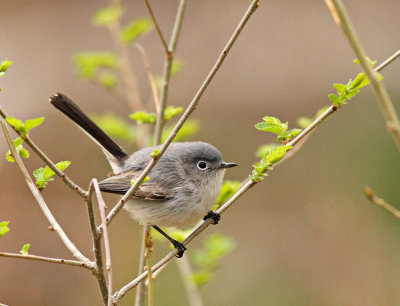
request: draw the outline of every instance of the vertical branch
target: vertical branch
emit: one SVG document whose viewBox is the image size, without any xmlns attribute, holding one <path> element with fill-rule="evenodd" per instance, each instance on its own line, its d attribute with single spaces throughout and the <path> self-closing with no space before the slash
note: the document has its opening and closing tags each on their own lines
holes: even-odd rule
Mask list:
<svg viewBox="0 0 400 306">
<path fill-rule="evenodd" d="M 161 136 L 164 123 L 164 112 L 166 107 L 168 94 L 169 84 L 171 73 L 171 69 L 176 48 L 179 36 L 184 14 L 187 0 L 181 0 L 178 9 L 169 45 L 166 51 L 166 57 L 164 67 L 163 78 L 161 90 L 160 95 L 160 108 L 157 114 L 156 126 L 155 131 L 154 141 L 154 145 L 160 144 L 161 140 Z"/>
<path fill-rule="evenodd" d="M 148 226 L 143 226 L 143 233 L 141 241 L 142 241 L 140 250 L 141 250 L 139 262 L 138 274 L 140 275 L 144 272 L 145 258 L 145 250 L 146 232 L 151 228 Z M 146 291 L 143 282 L 141 282 L 137 287 L 135 301 L 135 306 L 140 306 L 144 304 L 144 300 Z"/>
<path fill-rule="evenodd" d="M 30 176 L 14 146 L 7 128 L 5 120 L 0 116 L 0 122 L 7 142 L 10 150 L 15 161 L 20 170 L 24 177 L 25 181 L 38 204 L 42 211 L 44 215 L 68 250 L 72 253 L 73 257 L 86 264 L 91 266 L 91 261 L 82 254 L 72 242 L 65 233 L 57 221 L 52 214 L 47 205 L 41 193 L 37 188 L 35 184 L 32 180 Z"/>
<path fill-rule="evenodd" d="M 146 248 L 145 255 L 146 265 L 148 272 L 148 306 L 153 306 L 154 302 L 153 298 L 154 296 L 154 280 L 151 269 L 152 265 L 152 260 L 151 262 L 153 247 L 153 243 L 152 238 L 150 234 L 150 228 L 146 226 L 145 239 L 145 250 Z"/>
<path fill-rule="evenodd" d="M 100 239 L 101 241 L 101 232 L 97 229 L 94 210 L 93 205 L 93 198 L 94 184 L 95 178 L 90 183 L 89 189 L 89 193 L 86 201 L 87 203 L 88 214 L 92 237 L 93 250 L 96 264 L 96 270 L 94 274 L 97 280 L 104 304 L 107 305 L 110 298 L 109 294 L 109 290 L 107 287 L 106 279 L 104 271 L 102 253 L 101 244 Z"/>
<path fill-rule="evenodd" d="M 99 207 L 100 214 L 102 223 L 101 228 L 104 239 L 104 243 L 106 259 L 106 268 L 108 275 L 108 294 L 107 305 L 110 306 L 112 305 L 111 297 L 112 295 L 112 276 L 111 255 L 110 246 L 106 218 L 105 209 L 106 211 L 106 206 L 103 198 L 102 197 L 98 183 L 96 179 L 93 179 L 92 182 L 96 195 Z"/>
<path fill-rule="evenodd" d="M 367 55 L 356 33 L 353 25 L 342 1 L 340 0 L 325 0 L 330 10 L 337 25 L 341 27 L 359 61 L 371 83 L 373 89 L 378 101 L 386 122 L 388 130 L 392 137 L 399 151 L 400 149 L 400 123 L 399 119 L 389 95 L 382 80 L 379 79 L 379 75 L 375 72 L 368 61 Z"/>
</svg>

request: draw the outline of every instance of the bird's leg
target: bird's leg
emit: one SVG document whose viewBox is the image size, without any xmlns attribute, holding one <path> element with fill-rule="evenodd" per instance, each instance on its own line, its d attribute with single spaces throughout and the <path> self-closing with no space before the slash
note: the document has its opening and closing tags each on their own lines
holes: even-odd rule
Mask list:
<svg viewBox="0 0 400 306">
<path fill-rule="evenodd" d="M 183 244 L 172 238 L 157 226 L 153 225 L 151 226 L 160 233 L 170 241 L 178 251 L 178 253 L 176 256 L 176 257 L 181 258 L 186 250 L 186 248 Z"/>
<path fill-rule="evenodd" d="M 220 214 L 219 214 L 212 210 L 211 210 L 206 214 L 208 215 L 204 216 L 203 220 L 206 221 L 207 219 L 211 219 L 213 220 L 212 224 L 215 225 L 219 223 L 217 222 L 219 222 L 221 218 Z"/>
</svg>

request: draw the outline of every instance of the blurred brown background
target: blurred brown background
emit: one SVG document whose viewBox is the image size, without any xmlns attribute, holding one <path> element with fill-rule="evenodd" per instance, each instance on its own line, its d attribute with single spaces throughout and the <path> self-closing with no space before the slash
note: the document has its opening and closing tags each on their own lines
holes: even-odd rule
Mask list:
<svg viewBox="0 0 400 306">
<path fill-rule="evenodd" d="M 320 127 L 296 156 L 271 172 L 264 181 L 246 194 L 224 215 L 220 225 L 211 228 L 188 248 L 196 248 L 209 233 L 219 231 L 236 239 L 236 248 L 224 260 L 214 279 L 200 290 L 206 305 L 399 305 L 400 301 L 400 221 L 367 201 L 362 191 L 367 184 L 393 205 L 400 206 L 400 159 L 392 139 L 385 130 L 383 118 L 370 87 L 366 89 Z M 194 138 L 216 145 L 223 153 L 225 160 L 237 162 L 240 166 L 228 172 L 227 178 L 241 180 L 250 173 L 256 148 L 274 139 L 252 127 L 266 115 L 276 116 L 294 126 L 297 117 L 312 116 L 318 108 L 329 104 L 327 95 L 333 91 L 332 83 L 344 83 L 359 72 L 360 67 L 352 63 L 354 56 L 343 35 L 333 22 L 323 1 L 261 1 L 261 6 L 249 22 L 191 118 L 201 120 L 203 128 Z M 109 34 L 105 29 L 92 27 L 89 19 L 97 9 L 107 4 L 103 1 L 14 1 L 2 1 L 0 12 L 0 56 L 15 61 L 1 81 L 0 103 L 10 115 L 20 118 L 46 117 L 45 123 L 32 133 L 32 137 L 54 161 L 72 160 L 69 176 L 84 188 L 92 177 L 103 179 L 110 168 L 99 149 L 48 103 L 49 96 L 57 91 L 67 94 L 90 113 L 104 113 L 107 109 L 126 117 L 131 111 L 99 87 L 76 77 L 71 57 L 78 52 L 113 50 Z M 169 103 L 186 106 L 200 85 L 248 6 L 249 1 L 189 1 L 177 53 L 185 68 L 172 80 Z M 4 258 L 0 258 L 0 302 L 12 305 L 101 305 L 97 284 L 88 271 L 73 267 Z M 69 258 L 69 254 L 54 233 L 48 231 L 46 222 L 15 165 L 6 162 L 3 156 L 0 160 L 0 221 L 9 220 L 11 231 L 0 240 L 0 251 L 18 252 L 24 243 L 31 243 L 30 254 Z M 380 62 L 399 49 L 400 4 L 398 0 L 344 1 L 370 57 Z M 65 231 L 86 256 L 90 256 L 91 244 L 85 206 L 81 199 L 56 179 L 44 192 L 46 200 Z M 115 290 L 136 276 L 141 228 L 122 211 L 110 228 Z M 187 297 L 175 264 L 171 263 L 155 282 L 156 305 L 187 305 Z M 178 2 L 152 0 L 153 7 L 165 35 L 169 37 Z M 400 62 L 396 61 L 384 69 L 385 83 L 400 113 Z M 156 73 L 161 73 L 163 60 L 161 45 L 155 31 L 141 40 Z M 133 47 L 131 53 L 144 101 L 151 95 L 141 57 Z M 148 14 L 143 1 L 128 1 L 124 22 Z M 25 164 L 32 171 L 44 164 L 33 155 Z M 157 243 L 154 258 L 161 258 L 168 250 L 168 245 Z M 134 297 L 132 290 L 121 305 L 131 305 Z M 0 137 L 0 154 L 6 155 L 6 142 Z M 110 207 L 118 197 L 107 196 Z"/>
</svg>

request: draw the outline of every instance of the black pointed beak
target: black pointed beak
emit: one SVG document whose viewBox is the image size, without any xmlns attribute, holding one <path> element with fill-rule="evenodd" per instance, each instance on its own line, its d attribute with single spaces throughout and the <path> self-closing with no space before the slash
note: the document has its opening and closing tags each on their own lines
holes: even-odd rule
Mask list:
<svg viewBox="0 0 400 306">
<path fill-rule="evenodd" d="M 222 162 L 219 167 L 219 169 L 228 168 L 235 167 L 238 165 L 235 163 L 230 163 Z"/>
</svg>

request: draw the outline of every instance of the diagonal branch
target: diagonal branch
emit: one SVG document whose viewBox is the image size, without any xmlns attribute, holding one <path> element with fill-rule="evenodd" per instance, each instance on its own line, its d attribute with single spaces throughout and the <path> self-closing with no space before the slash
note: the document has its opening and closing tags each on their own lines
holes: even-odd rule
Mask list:
<svg viewBox="0 0 400 306">
<path fill-rule="evenodd" d="M 370 188 L 366 186 L 364 189 L 364 192 L 367 198 L 374 204 L 381 207 L 390 213 L 395 217 L 399 219 L 400 219 L 400 211 L 394 207 L 383 199 L 376 196 L 374 192 Z"/>
<path fill-rule="evenodd" d="M 145 0 L 145 3 L 150 15 L 157 32 L 160 38 L 162 44 L 164 48 L 166 54 L 170 53 L 169 52 L 169 48 L 168 47 L 165 39 L 157 22 L 149 1 L 150 0 Z"/>
</svg>

